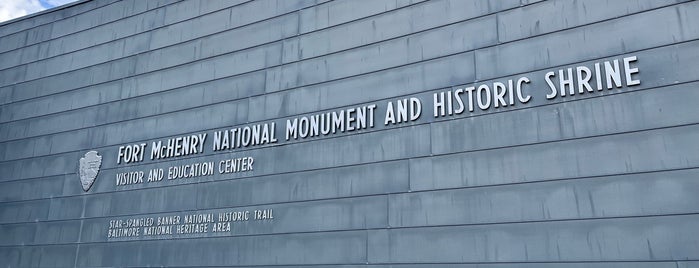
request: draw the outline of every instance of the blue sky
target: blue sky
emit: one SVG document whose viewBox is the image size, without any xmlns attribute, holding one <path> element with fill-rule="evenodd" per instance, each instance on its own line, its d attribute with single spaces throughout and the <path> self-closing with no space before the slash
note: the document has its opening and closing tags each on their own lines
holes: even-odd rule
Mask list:
<svg viewBox="0 0 699 268">
<path fill-rule="evenodd" d="M 0 22 L 23 16 L 38 12 L 47 9 L 77 1 L 78 0 L 0 0 Z"/>
<path fill-rule="evenodd" d="M 51 8 L 62 5 L 77 1 L 78 0 L 39 0 L 40 4 L 46 9 Z"/>
</svg>

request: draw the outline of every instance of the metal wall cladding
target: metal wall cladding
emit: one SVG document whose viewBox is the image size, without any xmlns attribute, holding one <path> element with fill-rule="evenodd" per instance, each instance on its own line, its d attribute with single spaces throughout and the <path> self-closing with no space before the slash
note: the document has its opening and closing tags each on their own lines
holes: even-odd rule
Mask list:
<svg viewBox="0 0 699 268">
<path fill-rule="evenodd" d="M 699 2 L 676 0 L 583 1 L 331 0 L 178 1 L 93 0 L 0 25 L 0 262 L 7 267 L 143 267 L 147 266 L 322 267 L 699 267 L 699 39 Z M 112 238 L 106 234 L 111 220 L 273 209 L 274 220 L 233 222 L 230 232 Z M 546 72 L 627 57 L 636 55 L 641 85 L 546 100 Z M 434 93 L 524 77 L 531 78 L 529 103 L 443 117 L 432 116 Z M 304 139 L 284 140 L 286 119 L 343 110 L 377 103 L 375 128 Z M 116 185 L 116 174 L 220 160 L 254 156 L 254 170 L 145 184 Z M 208 132 L 204 153 L 131 164 L 117 164 L 118 147 Z M 211 150 L 214 131 L 275 121 L 278 143 L 216 152 Z M 412 97 L 422 100 L 423 113 L 417 122 L 384 126 L 385 102 Z M 86 193 L 80 186 L 77 161 L 89 150 L 96 150 L 104 157 L 96 183 Z"/>
</svg>

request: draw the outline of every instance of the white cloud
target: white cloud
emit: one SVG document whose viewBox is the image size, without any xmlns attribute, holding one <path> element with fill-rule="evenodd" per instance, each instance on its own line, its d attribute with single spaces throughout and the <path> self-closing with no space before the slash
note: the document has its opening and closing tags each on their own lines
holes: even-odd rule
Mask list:
<svg viewBox="0 0 699 268">
<path fill-rule="evenodd" d="M 40 11 L 45 9 L 38 0 L 0 0 L 0 22 L 5 21 L 22 16 Z"/>
<path fill-rule="evenodd" d="M 48 7 L 48 8 L 55 7 L 67 4 L 78 0 L 0 0 L 0 22 L 6 21 L 12 19 L 30 14 L 44 10 Z"/>
</svg>

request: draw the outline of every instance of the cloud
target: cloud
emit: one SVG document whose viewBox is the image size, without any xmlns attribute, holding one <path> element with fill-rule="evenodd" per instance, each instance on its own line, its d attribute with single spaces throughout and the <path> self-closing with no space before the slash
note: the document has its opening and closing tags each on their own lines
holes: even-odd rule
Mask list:
<svg viewBox="0 0 699 268">
<path fill-rule="evenodd" d="M 50 8 L 58 6 L 63 5 L 76 1 L 77 0 L 0 0 L 0 22 L 6 21 L 12 19 L 34 13 Z"/>
<path fill-rule="evenodd" d="M 45 9 L 38 0 L 0 0 L 0 22 L 5 21 L 40 11 Z"/>
</svg>

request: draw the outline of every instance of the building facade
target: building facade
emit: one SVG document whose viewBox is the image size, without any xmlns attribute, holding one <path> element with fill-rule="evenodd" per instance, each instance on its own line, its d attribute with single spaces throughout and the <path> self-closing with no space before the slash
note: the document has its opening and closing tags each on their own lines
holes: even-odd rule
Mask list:
<svg viewBox="0 0 699 268">
<path fill-rule="evenodd" d="M 183 0 L 95 0 L 84 1 L 0 24 L 0 261 L 3 267 L 479 267 L 699 267 L 699 2 L 678 0 L 490 1 L 436 0 Z"/>
</svg>

